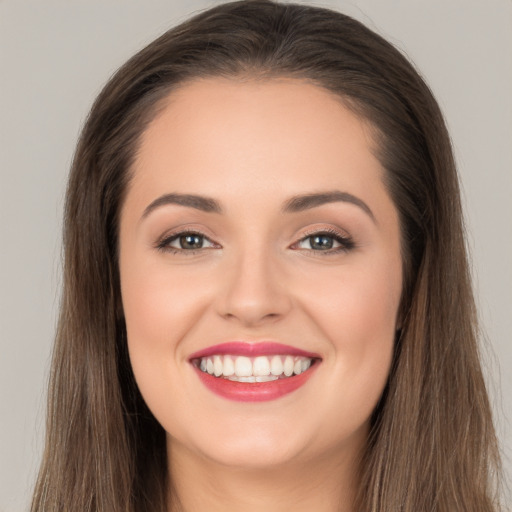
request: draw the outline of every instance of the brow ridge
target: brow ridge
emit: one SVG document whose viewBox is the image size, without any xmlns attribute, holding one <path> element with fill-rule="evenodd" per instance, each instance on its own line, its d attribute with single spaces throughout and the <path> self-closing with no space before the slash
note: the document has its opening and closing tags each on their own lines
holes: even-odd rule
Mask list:
<svg viewBox="0 0 512 512">
<path fill-rule="evenodd" d="M 332 191 L 322 192 L 294 196 L 285 203 L 282 209 L 283 213 L 296 213 L 320 206 L 326 204 L 336 202 L 346 202 L 359 207 L 375 222 L 375 217 L 369 206 L 361 199 L 349 193 L 336 190 Z"/>
<path fill-rule="evenodd" d="M 346 202 L 359 207 L 375 221 L 375 217 L 372 211 L 364 201 L 357 197 L 349 193 L 336 190 L 332 191 L 305 194 L 294 196 L 285 202 L 282 209 L 282 213 L 296 213 L 334 202 Z M 154 210 L 160 207 L 171 204 L 197 209 L 209 213 L 222 213 L 222 208 L 219 202 L 212 198 L 192 194 L 170 193 L 159 197 L 149 204 L 144 211 L 142 218 L 146 217 Z"/>
<path fill-rule="evenodd" d="M 142 218 L 146 217 L 154 210 L 162 206 L 171 204 L 193 208 L 209 213 L 222 213 L 222 209 L 219 203 L 214 199 L 202 196 L 190 194 L 168 193 L 170 194 L 165 194 L 159 197 L 149 204 L 144 211 Z"/>
</svg>

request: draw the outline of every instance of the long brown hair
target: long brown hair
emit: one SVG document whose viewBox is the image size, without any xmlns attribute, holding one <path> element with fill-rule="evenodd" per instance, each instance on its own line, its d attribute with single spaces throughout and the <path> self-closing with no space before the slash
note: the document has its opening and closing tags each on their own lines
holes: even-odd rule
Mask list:
<svg viewBox="0 0 512 512">
<path fill-rule="evenodd" d="M 468 511 L 489 512 L 500 509 L 494 483 L 499 472 L 499 457 L 489 404 L 479 361 L 475 310 L 467 262 L 458 180 L 449 138 L 441 112 L 427 85 L 398 50 L 354 19 L 327 9 L 259 0 L 223 4 L 205 11 L 160 37 L 128 61 L 106 85 L 93 106 L 78 143 L 68 184 L 64 232 L 64 288 L 52 366 L 48 406 L 46 447 L 34 495 L 32 512 L 83 511 L 166 511 L 169 488 L 164 431 L 147 408 L 135 384 L 127 353 L 117 262 L 118 218 L 139 138 L 167 95 L 176 87 L 192 79 L 212 76 L 269 78 L 283 76 L 309 80 L 339 96 L 356 113 L 371 124 L 380 162 L 386 170 L 385 183 L 400 215 L 405 280 L 401 306 L 401 325 L 388 384 L 372 417 L 371 432 L 363 458 L 356 510 L 370 512 Z"/>
</svg>

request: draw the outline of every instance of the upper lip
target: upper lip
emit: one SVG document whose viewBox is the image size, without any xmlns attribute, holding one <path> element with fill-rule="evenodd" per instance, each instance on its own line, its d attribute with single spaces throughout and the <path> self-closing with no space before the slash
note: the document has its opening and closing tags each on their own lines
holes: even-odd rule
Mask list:
<svg viewBox="0 0 512 512">
<path fill-rule="evenodd" d="M 254 357 L 262 355 L 293 355 L 310 358 L 320 358 L 320 355 L 288 345 L 270 341 L 256 342 L 231 341 L 214 345 L 198 351 L 189 356 L 189 360 L 197 359 L 215 355 L 240 355 L 250 357 Z"/>
</svg>

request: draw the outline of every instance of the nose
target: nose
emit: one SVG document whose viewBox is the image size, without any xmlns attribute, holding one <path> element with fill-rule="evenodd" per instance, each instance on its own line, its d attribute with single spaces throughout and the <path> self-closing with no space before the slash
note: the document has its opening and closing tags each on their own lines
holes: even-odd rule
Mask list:
<svg viewBox="0 0 512 512">
<path fill-rule="evenodd" d="M 232 262 L 222 278 L 222 291 L 217 298 L 217 305 L 218 313 L 225 319 L 236 322 L 245 327 L 258 326 L 283 318 L 290 310 L 292 305 L 290 294 L 285 284 L 284 273 L 275 260 L 266 254 L 252 254 L 242 255 Z"/>
</svg>

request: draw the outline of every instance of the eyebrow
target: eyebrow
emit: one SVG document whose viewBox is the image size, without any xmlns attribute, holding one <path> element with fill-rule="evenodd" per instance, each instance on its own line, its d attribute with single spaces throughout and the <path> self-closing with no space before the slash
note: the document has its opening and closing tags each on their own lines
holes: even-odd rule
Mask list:
<svg viewBox="0 0 512 512">
<path fill-rule="evenodd" d="M 346 202 L 357 206 L 363 210 L 375 223 L 376 221 L 373 212 L 365 202 L 359 198 L 349 193 L 335 190 L 324 192 L 307 194 L 294 196 L 285 202 L 281 212 L 286 213 L 297 213 L 323 205 L 335 202 Z M 162 206 L 172 204 L 192 208 L 209 213 L 214 213 L 221 214 L 223 210 L 219 202 L 212 198 L 198 195 L 174 193 L 169 193 L 159 197 L 149 204 L 143 212 L 142 219 L 146 217 L 154 210 Z"/>
<path fill-rule="evenodd" d="M 283 213 L 294 213 L 299 212 L 320 206 L 326 204 L 336 202 L 346 202 L 357 206 L 365 212 L 375 223 L 376 221 L 375 217 L 369 206 L 361 199 L 349 193 L 335 190 L 336 191 L 331 191 L 294 196 L 287 201 L 283 208 Z"/>
<path fill-rule="evenodd" d="M 219 203 L 214 199 L 198 195 L 186 194 L 171 193 L 160 196 L 147 206 L 143 213 L 142 218 L 146 217 L 155 209 L 165 205 L 173 204 L 196 209 L 209 213 L 222 213 L 222 209 Z"/>
</svg>

